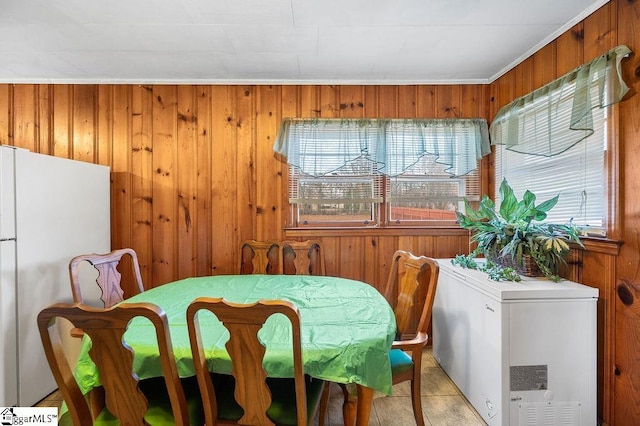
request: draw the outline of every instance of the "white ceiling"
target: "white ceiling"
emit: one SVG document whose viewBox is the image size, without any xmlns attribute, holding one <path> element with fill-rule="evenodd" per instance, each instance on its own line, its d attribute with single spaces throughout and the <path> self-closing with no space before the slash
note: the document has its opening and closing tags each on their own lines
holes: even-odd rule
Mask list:
<svg viewBox="0 0 640 426">
<path fill-rule="evenodd" d="M 492 81 L 608 1 L 607 0 L 3 0 L 0 4 L 0 83 L 214 83 L 409 84 L 486 83 Z"/>
</svg>

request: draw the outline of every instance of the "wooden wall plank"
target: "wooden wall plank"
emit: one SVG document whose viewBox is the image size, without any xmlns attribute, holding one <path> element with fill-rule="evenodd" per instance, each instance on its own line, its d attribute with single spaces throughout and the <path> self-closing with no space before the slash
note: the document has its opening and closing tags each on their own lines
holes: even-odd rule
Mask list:
<svg viewBox="0 0 640 426">
<path fill-rule="evenodd" d="M 615 47 L 617 39 L 617 30 L 616 32 L 617 18 L 616 1 L 611 1 L 600 8 L 584 20 L 584 60 L 589 61 Z"/>
<path fill-rule="evenodd" d="M 398 86 L 378 86 L 378 117 L 385 118 L 398 118 Z"/>
<path fill-rule="evenodd" d="M 297 117 L 304 118 L 317 117 L 321 116 L 320 91 L 320 86 L 314 86 L 306 85 L 300 87 L 300 95 L 298 115 L 294 116 Z M 283 116 L 283 118 L 293 118 L 291 117 L 287 117 Z"/>
<path fill-rule="evenodd" d="M 413 85 L 407 85 L 405 86 L 400 86 L 398 89 L 398 118 L 413 118 L 417 117 L 417 86 Z"/>
<path fill-rule="evenodd" d="M 12 115 L 14 114 L 13 103 L 13 85 L 7 84 L 0 84 L 0 144 L 11 145 L 13 144 L 12 129 Z"/>
<path fill-rule="evenodd" d="M 51 85 L 44 84 L 37 86 L 38 94 L 37 116 L 38 130 L 38 134 L 37 138 L 38 144 L 38 152 L 44 154 L 50 155 L 52 152 L 52 138 L 51 107 L 52 107 L 51 103 L 53 91 Z"/>
<path fill-rule="evenodd" d="M 38 140 L 39 134 L 37 128 L 37 102 L 38 96 L 37 87 L 33 85 L 26 85 L 23 84 L 14 86 L 14 101 L 13 105 L 14 111 L 13 136 L 15 146 L 27 149 L 31 151 L 38 152 L 39 145 Z"/>
<path fill-rule="evenodd" d="M 340 257 L 340 252 L 339 248 L 342 240 L 338 237 L 323 237 L 321 239 L 323 244 L 325 264 L 326 268 L 326 274 L 330 276 L 339 276 L 338 270 L 338 266 L 342 263 Z"/>
<path fill-rule="evenodd" d="M 177 210 L 176 178 L 179 173 L 176 162 L 177 151 L 176 134 L 177 106 L 176 87 L 168 85 L 154 85 L 153 90 L 153 131 L 152 135 L 153 151 L 152 205 L 153 213 L 153 243 L 152 247 L 153 257 L 153 285 L 157 286 L 174 280 L 177 276 L 176 262 L 178 249 L 176 234 Z"/>
<path fill-rule="evenodd" d="M 548 44 L 538 51 L 533 56 L 533 67 L 532 71 L 533 83 L 533 91 L 552 81 L 556 78 L 556 45 L 555 41 Z"/>
<path fill-rule="evenodd" d="M 320 97 L 319 101 L 320 105 L 319 117 L 326 118 L 335 118 L 339 117 L 339 109 L 338 92 L 339 90 L 337 86 L 329 85 L 324 85 L 319 87 L 319 91 Z"/>
<path fill-rule="evenodd" d="M 417 106 L 416 108 L 417 116 L 421 118 L 425 118 L 436 117 L 436 107 L 435 103 L 436 99 L 435 93 L 436 91 L 435 86 L 427 85 L 422 85 L 417 87 Z"/>
<path fill-rule="evenodd" d="M 97 164 L 109 166 L 113 157 L 111 157 L 113 134 L 113 119 L 112 112 L 113 102 L 112 95 L 114 86 L 110 85 L 98 85 L 98 97 L 96 105 L 97 113 L 97 126 L 96 130 L 97 134 L 96 140 L 98 152 L 97 155 Z M 151 126 L 144 130 L 149 131 Z M 133 86 L 131 90 L 137 90 Z"/>
<path fill-rule="evenodd" d="M 340 238 L 337 254 L 339 259 L 344 259 L 348 258 L 350 262 L 338 262 L 337 276 L 353 279 L 357 279 L 363 276 L 364 263 L 367 259 L 364 258 L 364 252 L 363 237 L 355 236 L 348 236 Z"/>
<path fill-rule="evenodd" d="M 196 108 L 196 87 L 181 85 L 177 87 L 177 164 L 177 218 L 176 222 L 177 242 L 180 249 L 177 253 L 177 278 L 186 278 L 196 275 L 196 244 L 198 224 L 196 214 L 196 174 L 179 172 L 185 170 L 197 170 L 197 137 L 196 132 L 199 112 Z"/>
<path fill-rule="evenodd" d="M 615 334 L 612 346 L 614 362 L 609 371 L 613 380 L 613 388 L 608 399 L 605 387 L 605 414 L 608 402 L 611 413 L 610 424 L 623 425 L 632 424 L 640 411 L 640 391 L 637 378 L 640 374 L 640 304 L 640 275 L 637 268 L 640 263 L 640 198 L 639 194 L 640 170 L 637 165 L 640 160 L 640 96 L 640 54 L 640 1 L 617 1 L 617 44 L 624 44 L 634 51 L 634 55 L 622 62 L 625 79 L 633 94 L 619 104 L 619 109 L 620 179 L 622 210 L 622 239 L 624 243 L 621 247 L 620 254 L 616 262 L 616 280 L 610 294 L 614 302 Z"/>
<path fill-rule="evenodd" d="M 580 22 L 571 28 L 571 29 L 559 36 L 556 42 L 557 56 L 557 67 L 556 74 L 559 77 L 571 71 L 585 62 L 584 57 L 584 26 L 583 22 Z"/>
<path fill-rule="evenodd" d="M 93 162 L 97 162 L 96 145 L 96 129 L 97 125 L 96 121 L 97 115 L 95 108 L 97 101 L 97 87 L 94 85 L 75 85 L 73 91 L 73 100 L 72 119 L 73 127 L 72 131 L 73 137 L 72 158 L 80 161 Z M 128 110 L 126 119 L 128 119 Z"/>
<path fill-rule="evenodd" d="M 112 135 L 113 139 L 111 165 L 111 173 L 112 183 L 111 187 L 112 221 L 112 248 L 118 248 L 132 247 L 132 209 L 130 161 L 132 148 L 131 143 L 130 121 L 131 117 L 129 105 L 130 99 L 130 91 L 128 86 L 114 86 L 112 95 L 113 105 L 112 110 L 113 128 Z"/>
<path fill-rule="evenodd" d="M 460 91 L 461 95 L 460 100 L 460 117 L 465 118 L 489 118 L 484 115 L 485 106 L 484 86 L 480 85 L 466 85 L 460 87 Z"/>
<path fill-rule="evenodd" d="M 364 117 L 369 118 L 374 118 L 379 117 L 378 110 L 378 86 L 364 86 Z"/>
<path fill-rule="evenodd" d="M 51 153 L 53 155 L 65 158 L 71 158 L 72 121 L 71 117 L 72 105 L 72 86 L 66 85 L 54 85 L 53 115 L 53 124 L 54 128 L 53 137 L 53 149 Z"/>
<path fill-rule="evenodd" d="M 380 236 L 362 236 L 362 255 L 363 267 L 362 274 L 357 279 L 374 285 L 382 281 L 380 273 L 381 273 L 380 268 L 372 268 L 371 265 L 377 264 L 377 260 L 379 257 L 379 248 Z"/>
<path fill-rule="evenodd" d="M 256 128 L 256 176 L 260 176 L 256 180 L 257 198 L 257 236 L 259 240 L 277 239 L 281 234 L 283 227 L 282 219 L 284 206 L 278 206 L 278 201 L 282 199 L 283 184 L 282 179 L 282 163 L 275 160 L 275 156 L 273 152 L 273 146 L 281 119 L 280 102 L 280 88 L 275 86 L 258 86 L 257 91 Z"/>
<path fill-rule="evenodd" d="M 196 201 L 194 215 L 194 220 L 197 225 L 194 228 L 195 236 L 195 276 L 206 276 L 212 274 L 212 238 L 200 238 L 199 235 L 211 235 L 213 227 L 212 218 L 212 197 L 211 193 L 212 171 L 212 95 L 210 86 L 196 86 L 196 102 L 195 107 L 198 114 L 196 124 L 196 134 L 195 138 L 196 142 L 195 154 L 196 158 L 195 187 Z"/>
<path fill-rule="evenodd" d="M 237 240 L 237 176 L 236 147 L 238 143 L 237 136 L 237 119 L 235 111 L 236 90 L 229 86 L 214 86 L 212 94 L 213 101 L 212 110 L 212 138 L 213 142 L 212 151 L 212 215 L 213 221 L 212 226 L 219 238 L 212 240 L 213 268 L 215 274 L 235 273 L 236 253 L 241 245 Z"/>
<path fill-rule="evenodd" d="M 236 242 L 237 246 L 234 264 L 239 272 L 240 264 L 240 256 L 239 251 L 240 245 L 244 240 L 256 239 L 256 210 L 257 206 L 256 165 L 256 147 L 255 116 L 256 88 L 252 86 L 236 87 L 237 133 L 237 161 L 236 180 L 238 188 L 237 195 L 237 215 L 238 237 Z"/>
<path fill-rule="evenodd" d="M 446 86 L 438 86 L 436 90 L 436 118 L 461 118 L 461 89 L 460 85 L 448 85 Z"/>
<path fill-rule="evenodd" d="M 364 90 L 363 86 L 340 86 L 338 103 L 339 107 L 339 116 L 345 118 L 359 118 L 363 117 L 364 107 Z"/>
<path fill-rule="evenodd" d="M 378 274 L 375 281 L 365 281 L 367 282 L 375 287 L 384 295 L 389 274 L 390 274 L 392 257 L 396 250 L 400 249 L 398 241 L 399 237 L 393 236 L 385 236 L 383 237 L 378 237 L 377 242 L 377 246 L 378 248 L 376 257 L 372 259 L 375 263 L 377 272 Z"/>
<path fill-rule="evenodd" d="M 152 209 L 153 199 L 152 185 L 153 173 L 153 148 L 152 139 L 153 95 L 151 86 L 133 86 L 131 90 L 131 220 L 130 226 L 132 230 L 131 247 L 136 251 L 143 282 L 147 287 L 153 287 L 154 277 L 152 276 L 153 262 L 151 249 L 153 240 L 153 213 Z M 105 105 L 100 107 L 99 115 L 110 123 L 111 107 L 104 101 Z M 112 136 L 109 127 L 99 131 L 101 141 Z M 104 157 L 104 152 L 108 151 L 110 144 L 100 143 L 100 158 Z M 99 98 L 109 100 L 108 92 Z M 108 127 L 103 125 L 102 119 L 99 128 Z"/>
</svg>

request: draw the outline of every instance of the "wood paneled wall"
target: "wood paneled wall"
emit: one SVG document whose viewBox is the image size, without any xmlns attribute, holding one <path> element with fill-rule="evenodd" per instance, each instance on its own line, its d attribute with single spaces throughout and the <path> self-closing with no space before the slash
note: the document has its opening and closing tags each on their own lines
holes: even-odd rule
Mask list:
<svg viewBox="0 0 640 426">
<path fill-rule="evenodd" d="M 612 197 L 613 207 L 610 217 L 614 228 L 610 236 L 612 240 L 590 245 L 588 251 L 575 253 L 572 260 L 575 264 L 569 274 L 570 278 L 599 289 L 600 294 L 598 319 L 599 339 L 599 371 L 598 377 L 599 415 L 606 425 L 636 425 L 640 423 L 640 345 L 640 258 L 640 172 L 637 166 L 640 162 L 640 98 L 636 93 L 640 88 L 640 2 L 633 0 L 613 0 L 605 5 L 491 84 L 490 117 L 494 116 L 498 109 L 512 100 L 543 85 L 620 44 L 627 44 L 635 54 L 622 62 L 625 81 L 631 86 L 631 93 L 616 107 L 618 158 L 613 160 L 612 180 L 619 190 L 619 197 Z"/>
<path fill-rule="evenodd" d="M 282 117 L 488 117 L 488 85 L 415 86 L 286 86 L 160 85 L 150 86 L 124 85 L 0 85 L 0 143 L 18 146 L 37 152 L 111 166 L 112 175 L 112 248 L 131 247 L 137 251 L 144 281 L 150 287 L 189 276 L 235 273 L 239 271 L 241 241 L 249 239 L 321 238 L 326 246 L 327 273 L 363 280 L 379 288 L 384 286 L 389 269 L 387 263 L 397 248 L 435 257 L 449 257 L 468 250 L 468 234 L 457 230 L 419 231 L 402 229 L 346 232 L 285 233 L 287 167 L 273 154 L 272 147 Z"/>
</svg>

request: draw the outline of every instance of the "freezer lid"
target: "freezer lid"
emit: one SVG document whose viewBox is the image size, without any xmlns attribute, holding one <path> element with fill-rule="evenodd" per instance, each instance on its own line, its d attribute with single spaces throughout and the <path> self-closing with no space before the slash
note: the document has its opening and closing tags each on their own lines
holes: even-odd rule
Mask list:
<svg viewBox="0 0 640 426">
<path fill-rule="evenodd" d="M 0 146 L 0 241 L 12 240 L 16 237 L 15 206 L 15 161 L 14 163 L 16 149 L 8 146 Z"/>
<path fill-rule="evenodd" d="M 522 282 L 494 281 L 489 279 L 486 273 L 480 271 L 467 269 L 452 265 L 451 259 L 437 259 L 440 269 L 440 274 L 448 274 L 483 293 L 499 301 L 512 300 L 557 299 L 589 299 L 598 300 L 598 289 L 567 280 L 563 280 L 556 283 L 544 277 L 522 277 Z"/>
</svg>

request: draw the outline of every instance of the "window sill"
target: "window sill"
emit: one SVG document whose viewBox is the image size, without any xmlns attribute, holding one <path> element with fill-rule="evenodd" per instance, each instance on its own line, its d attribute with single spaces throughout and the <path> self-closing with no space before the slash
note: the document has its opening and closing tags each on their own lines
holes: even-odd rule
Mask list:
<svg viewBox="0 0 640 426">
<path fill-rule="evenodd" d="M 469 235 L 469 231 L 461 228 L 457 226 L 424 227 L 408 226 L 380 227 L 372 227 L 368 228 L 356 227 L 313 227 L 297 228 L 285 228 L 285 236 L 290 237 L 320 237 L 324 236 L 331 237 L 343 236 L 347 237 L 356 236 L 462 236 Z"/>
<path fill-rule="evenodd" d="M 586 251 L 605 254 L 615 256 L 619 256 L 620 248 L 623 243 L 621 240 L 614 240 L 605 238 L 589 237 L 582 237 L 581 240 L 585 247 Z"/>
<path fill-rule="evenodd" d="M 399 226 L 395 227 L 373 227 L 369 228 L 353 227 L 325 227 L 285 228 L 285 237 L 338 237 L 342 236 L 346 237 L 361 236 L 461 236 L 470 235 L 469 231 L 456 226 L 425 227 L 407 226 Z M 583 237 L 582 240 L 586 251 L 605 254 L 614 256 L 618 256 L 623 242 L 619 240 L 591 237 Z"/>
</svg>

